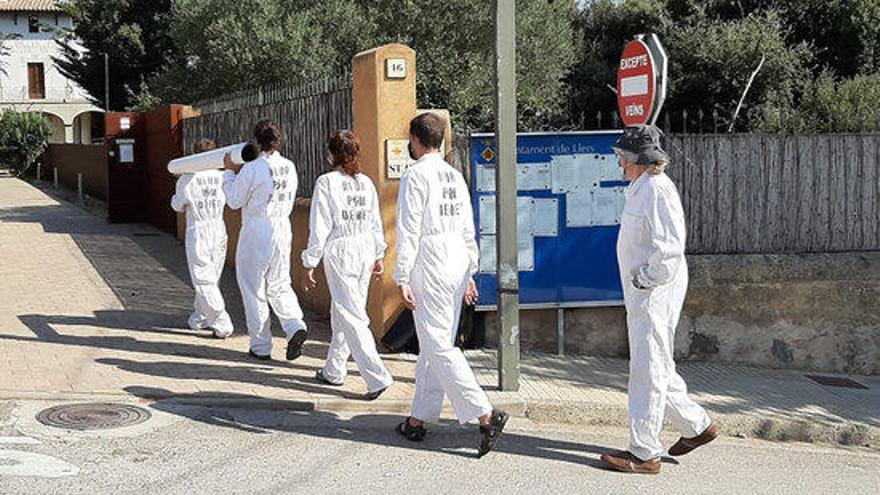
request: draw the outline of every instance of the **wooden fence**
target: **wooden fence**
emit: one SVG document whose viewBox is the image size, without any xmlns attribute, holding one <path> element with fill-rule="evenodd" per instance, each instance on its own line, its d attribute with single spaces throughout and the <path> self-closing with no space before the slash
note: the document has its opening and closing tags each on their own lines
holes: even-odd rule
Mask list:
<svg viewBox="0 0 880 495">
<path fill-rule="evenodd" d="M 692 253 L 781 253 L 880 250 L 880 134 L 783 135 L 738 134 L 716 135 L 679 135 L 667 136 L 666 147 L 672 158 L 667 173 L 678 185 L 686 215 L 688 231 L 688 251 Z"/>
<path fill-rule="evenodd" d="M 351 78 L 349 74 L 325 79 L 301 86 L 289 86 L 277 85 L 234 94 L 226 97 L 194 104 L 201 112 L 200 116 L 186 119 L 183 126 L 184 152 L 190 154 L 196 141 L 204 137 L 212 139 L 220 146 L 252 140 L 254 125 L 260 120 L 269 119 L 278 123 L 286 135 L 280 152 L 293 161 L 297 167 L 299 178 L 298 196 L 309 197 L 317 177 L 326 170 L 326 140 L 334 130 L 352 127 L 351 94 Z"/>
</svg>

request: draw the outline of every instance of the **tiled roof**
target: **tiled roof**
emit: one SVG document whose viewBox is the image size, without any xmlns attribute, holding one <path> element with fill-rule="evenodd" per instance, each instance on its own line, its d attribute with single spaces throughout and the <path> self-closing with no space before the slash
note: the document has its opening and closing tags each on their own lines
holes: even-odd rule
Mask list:
<svg viewBox="0 0 880 495">
<path fill-rule="evenodd" d="M 0 11 L 31 12 L 55 12 L 63 10 L 55 4 L 57 4 L 56 0 L 0 0 Z"/>
</svg>

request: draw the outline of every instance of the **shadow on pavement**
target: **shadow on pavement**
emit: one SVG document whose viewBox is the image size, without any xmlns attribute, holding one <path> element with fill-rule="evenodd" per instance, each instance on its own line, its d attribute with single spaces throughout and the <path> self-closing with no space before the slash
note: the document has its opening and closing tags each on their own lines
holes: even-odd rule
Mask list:
<svg viewBox="0 0 880 495">
<path fill-rule="evenodd" d="M 396 426 L 404 420 L 403 416 L 384 414 L 364 414 L 346 420 L 330 412 L 308 410 L 308 404 L 286 400 L 267 401 L 258 397 L 242 394 L 221 394 L 206 392 L 153 402 L 149 407 L 206 424 L 260 434 L 276 432 L 284 432 L 422 451 L 437 451 L 456 456 L 475 458 L 479 437 L 475 425 L 459 427 L 453 421 L 444 421 L 430 429 L 424 442 L 410 442 L 395 432 Z M 617 450 L 596 445 L 577 443 L 522 434 L 508 431 L 502 437 L 497 448 L 497 452 L 578 464 L 604 470 L 604 466 L 597 456 Z M 228 408 L 197 405 L 199 401 L 218 401 L 223 399 L 240 402 L 254 401 L 254 408 Z M 133 386 L 125 388 L 130 394 L 146 399 L 169 394 L 168 390 Z M 679 464 L 676 460 L 665 457 L 661 461 L 670 464 Z"/>
<path fill-rule="evenodd" d="M 163 315 L 150 312 L 137 312 L 113 310 L 95 311 L 95 317 L 71 316 L 19 315 L 18 319 L 34 333 L 36 337 L 25 337 L 13 335 L 0 335 L 0 340 L 44 342 L 83 347 L 90 347 L 168 357 L 175 356 L 252 365 L 256 367 L 232 367 L 221 364 L 182 362 L 144 362 L 120 359 L 100 358 L 96 362 L 147 375 L 186 379 L 216 379 L 299 390 L 311 393 L 333 394 L 348 398 L 360 397 L 332 387 L 311 385 L 293 376 L 262 373 L 257 370 L 292 369 L 308 371 L 309 378 L 318 368 L 282 360 L 256 361 L 243 350 L 239 351 L 217 346 L 176 341 L 146 341 L 125 335 L 95 336 L 84 336 L 59 333 L 53 325 L 81 325 L 127 331 L 156 333 L 176 336 L 185 335 L 213 340 L 211 333 L 151 326 L 151 322 L 161 321 Z M 304 355 L 323 361 L 328 344 L 308 342 L 304 348 Z M 140 317 L 142 324 L 136 329 L 132 328 L 132 317 Z M 397 382 L 414 382 L 413 378 L 394 376 Z M 359 372 L 352 371 L 349 378 L 359 378 Z"/>
</svg>

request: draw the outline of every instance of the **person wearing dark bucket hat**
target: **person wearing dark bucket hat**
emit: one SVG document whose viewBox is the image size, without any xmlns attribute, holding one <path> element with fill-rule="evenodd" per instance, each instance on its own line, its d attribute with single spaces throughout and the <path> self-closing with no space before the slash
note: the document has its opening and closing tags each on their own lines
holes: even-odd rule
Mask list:
<svg viewBox="0 0 880 495">
<path fill-rule="evenodd" d="M 630 161 L 636 165 L 647 166 L 653 165 L 659 162 L 670 160 L 667 154 L 661 147 L 660 140 L 662 136 L 662 132 L 654 125 L 637 125 L 628 127 L 625 129 L 623 134 L 612 147 L 615 152 L 619 154 L 629 155 Z"/>
<path fill-rule="evenodd" d="M 630 368 L 628 389 L 629 405 L 630 445 L 627 451 L 602 455 L 601 459 L 609 468 L 630 473 L 657 474 L 660 470 L 660 457 L 663 451 L 660 436 L 665 415 L 683 435 L 669 450 L 671 456 L 683 455 L 715 439 L 720 433 L 704 409 L 688 397 L 686 384 L 676 371 L 673 356 L 674 335 L 687 290 L 688 272 L 685 257 L 685 223 L 682 205 L 676 187 L 664 172 L 670 158 L 660 145 L 661 132 L 653 125 L 627 127 L 613 148 L 624 170 L 624 178 L 632 181 L 626 192 L 626 199 L 618 236 L 617 253 L 626 309 L 630 354 Z"/>
</svg>

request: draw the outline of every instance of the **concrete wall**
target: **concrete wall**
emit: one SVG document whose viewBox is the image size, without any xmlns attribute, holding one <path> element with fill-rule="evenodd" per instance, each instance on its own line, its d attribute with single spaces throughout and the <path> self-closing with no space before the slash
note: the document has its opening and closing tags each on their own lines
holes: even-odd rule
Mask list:
<svg viewBox="0 0 880 495">
<path fill-rule="evenodd" d="M 102 145 L 51 144 L 44 153 L 37 160 L 41 165 L 41 179 L 47 181 L 52 180 L 53 174 L 52 169 L 57 168 L 59 172 L 59 182 L 71 189 L 77 189 L 77 174 L 83 174 L 83 181 L 86 194 L 105 201 L 107 197 L 107 161 L 106 148 Z M 31 170 L 35 173 L 35 167 Z"/>
<path fill-rule="evenodd" d="M 705 255 L 689 257 L 691 281 L 682 319 L 676 334 L 675 352 L 677 359 L 740 364 L 764 367 L 880 375 L 880 252 L 795 255 Z M 566 309 L 566 353 L 623 357 L 628 355 L 624 308 Z M 523 311 L 521 318 L 521 336 L 524 349 L 556 351 L 556 310 Z M 493 346 L 496 341 L 494 313 L 486 317 L 487 341 Z"/>
</svg>

